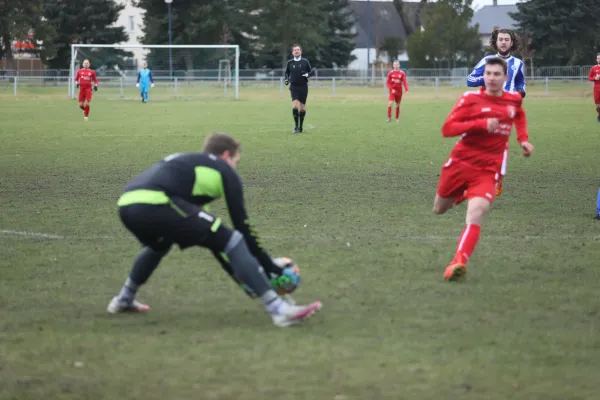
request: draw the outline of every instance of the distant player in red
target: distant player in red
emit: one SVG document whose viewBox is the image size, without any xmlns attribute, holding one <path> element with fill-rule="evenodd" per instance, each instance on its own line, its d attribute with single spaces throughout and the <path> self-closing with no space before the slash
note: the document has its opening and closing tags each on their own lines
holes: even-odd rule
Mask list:
<svg viewBox="0 0 600 400">
<path fill-rule="evenodd" d="M 590 71 L 588 79 L 594 83 L 594 101 L 596 106 L 596 110 L 598 115 L 597 120 L 600 124 L 600 53 L 598 53 L 596 58 L 597 62 L 597 65 L 593 66 Z"/>
<path fill-rule="evenodd" d="M 400 109 L 400 105 L 402 98 L 402 85 L 408 94 L 408 87 L 406 75 L 400 68 L 400 64 L 398 60 L 393 62 L 393 70 L 388 73 L 386 84 L 389 92 L 388 101 L 387 117 L 387 122 L 391 122 L 392 108 L 394 102 L 396 105 L 396 122 L 399 122 Z"/>
<path fill-rule="evenodd" d="M 479 239 L 482 217 L 488 212 L 495 195 L 495 191 L 504 152 L 514 123 L 516 127 L 517 137 L 525 157 L 530 157 L 534 147 L 528 141 L 527 125 L 525 112 L 522 107 L 522 96 L 517 92 L 509 92 L 503 90 L 507 75 L 507 62 L 498 57 L 487 58 L 485 63 L 484 76 L 485 87 L 476 92 L 468 92 L 463 95 L 451 111 L 442 128 L 443 137 L 462 136 L 453 149 L 447 162 L 443 165 L 433 209 L 435 214 L 442 214 L 454 206 L 465 190 L 468 194 L 466 225 L 459 239 L 455 255 L 445 271 L 444 280 L 456 280 L 462 278 L 466 273 L 466 265 Z"/>
<path fill-rule="evenodd" d="M 92 99 L 92 82 L 93 84 L 93 90 L 98 91 L 98 80 L 95 71 L 90 69 L 90 63 L 87 59 L 83 61 L 83 68 L 78 70 L 75 77 L 75 81 L 79 90 L 79 96 L 78 98 L 79 106 L 84 112 L 84 120 L 87 122 L 90 110 L 90 103 Z"/>
</svg>

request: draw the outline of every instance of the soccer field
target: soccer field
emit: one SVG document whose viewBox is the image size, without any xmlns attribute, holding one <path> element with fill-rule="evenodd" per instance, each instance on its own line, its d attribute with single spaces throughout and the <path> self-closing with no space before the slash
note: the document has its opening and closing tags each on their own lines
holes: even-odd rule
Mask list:
<svg viewBox="0 0 600 400">
<path fill-rule="evenodd" d="M 439 217 L 431 212 L 440 167 L 457 139 L 443 139 L 439 128 L 463 88 L 444 89 L 436 99 L 432 89 L 416 88 L 404 97 L 401 124 L 385 124 L 386 102 L 381 89 L 340 89 L 333 98 L 325 88 L 310 91 L 304 134 L 294 135 L 289 97 L 280 98 L 278 89 L 241 89 L 241 100 L 151 101 L 114 101 L 100 89 L 86 124 L 76 102 L 50 89 L 31 90 L 13 99 L 10 92 L 0 92 L 0 201 L 0 399 L 278 399 L 418 399 L 594 399 L 599 395 L 600 341 L 600 221 L 593 220 L 600 173 L 597 147 L 600 133 L 591 98 L 579 87 L 564 88 L 548 98 L 534 88 L 525 100 L 534 155 L 524 160 L 513 135 L 504 192 L 484 221 L 481 239 L 470 262 L 466 281 L 455 285 L 441 280 L 444 268 L 452 257 L 464 223 L 465 203 Z M 153 308 L 147 315 L 107 315 L 105 306 L 120 288 L 140 247 L 118 220 L 116 202 L 126 181 L 169 153 L 199 150 L 206 134 L 224 130 L 242 141 L 240 172 L 245 183 L 248 211 L 272 256 L 292 256 L 302 267 L 303 283 L 295 296 L 298 301 L 322 300 L 324 309 L 300 327 L 288 329 L 275 328 L 259 302 L 251 302 L 227 277 L 207 250 L 172 251 L 138 295 Z M 222 201 L 210 209 L 229 223 Z"/>
</svg>

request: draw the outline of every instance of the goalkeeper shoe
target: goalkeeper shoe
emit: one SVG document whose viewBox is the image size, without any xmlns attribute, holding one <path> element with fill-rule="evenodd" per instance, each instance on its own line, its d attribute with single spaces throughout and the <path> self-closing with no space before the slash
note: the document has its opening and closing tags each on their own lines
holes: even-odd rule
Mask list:
<svg viewBox="0 0 600 400">
<path fill-rule="evenodd" d="M 281 327 L 286 327 L 295 325 L 309 318 L 310 317 L 322 308 L 322 302 L 316 301 L 309 305 L 305 306 L 300 306 L 292 305 L 283 301 L 277 311 L 271 314 L 274 325 Z"/>
<path fill-rule="evenodd" d="M 125 301 L 117 296 L 112 299 L 107 308 L 107 312 L 115 314 L 115 313 L 132 312 L 146 312 L 150 310 L 150 308 L 148 305 L 140 303 L 134 299 L 132 302 Z"/>
<path fill-rule="evenodd" d="M 452 281 L 456 281 L 460 280 L 464 278 L 466 274 L 466 265 L 464 264 L 454 262 L 446 267 L 444 275 L 444 280 Z"/>
</svg>

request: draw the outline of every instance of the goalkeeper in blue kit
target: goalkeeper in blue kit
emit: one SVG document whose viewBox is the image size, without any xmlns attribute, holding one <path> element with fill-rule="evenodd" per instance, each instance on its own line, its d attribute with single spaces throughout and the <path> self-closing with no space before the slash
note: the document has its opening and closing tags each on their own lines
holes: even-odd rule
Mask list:
<svg viewBox="0 0 600 400">
<path fill-rule="evenodd" d="M 138 73 L 136 87 L 140 88 L 140 93 L 143 104 L 148 101 L 148 92 L 150 87 L 154 87 L 154 84 L 152 75 L 152 71 L 147 67 L 147 63 L 144 61 L 142 69 Z"/>
</svg>

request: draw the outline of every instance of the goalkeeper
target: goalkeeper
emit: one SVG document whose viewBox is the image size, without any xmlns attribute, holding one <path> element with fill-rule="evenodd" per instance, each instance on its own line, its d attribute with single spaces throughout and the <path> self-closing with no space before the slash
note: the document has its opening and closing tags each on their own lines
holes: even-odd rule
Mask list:
<svg viewBox="0 0 600 400">
<path fill-rule="evenodd" d="M 142 69 L 138 73 L 136 87 L 140 88 L 140 92 L 141 98 L 143 103 L 147 103 L 148 99 L 148 93 L 150 87 L 154 88 L 154 84 L 152 75 L 152 71 L 147 67 L 147 63 L 144 61 Z"/>
<path fill-rule="evenodd" d="M 148 311 L 150 307 L 135 300 L 139 287 L 145 283 L 175 243 L 183 250 L 194 245 L 210 249 L 221 265 L 235 281 L 239 283 L 250 297 L 261 299 L 276 326 L 294 325 L 318 311 L 322 305 L 319 301 L 306 306 L 297 306 L 292 302 L 288 303 L 277 294 L 290 294 L 297 286 L 299 278 L 296 268 L 280 268 L 261 246 L 259 239 L 249 222 L 245 207 L 241 180 L 235 169 L 240 158 L 239 143 L 228 135 L 216 133 L 206 139 L 202 153 L 179 153 L 167 157 L 131 180 L 125 187 L 125 192 L 118 201 L 120 217 L 124 225 L 144 246 L 134 262 L 130 273 L 119 295 L 113 298 L 108 307 L 108 312 L 115 313 L 129 311 L 140 312 Z M 224 198 L 235 230 L 226 227 L 219 218 L 208 213 L 205 206 L 217 198 Z"/>
</svg>

